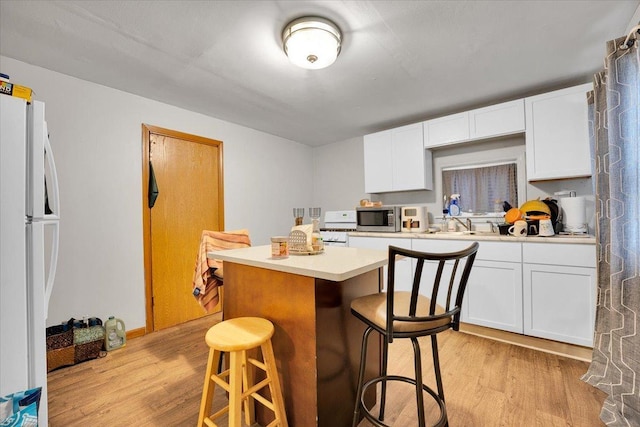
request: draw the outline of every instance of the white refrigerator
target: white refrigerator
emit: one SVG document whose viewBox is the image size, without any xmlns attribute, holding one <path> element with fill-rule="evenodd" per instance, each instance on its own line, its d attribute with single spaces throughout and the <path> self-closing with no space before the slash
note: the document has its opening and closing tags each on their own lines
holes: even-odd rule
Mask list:
<svg viewBox="0 0 640 427">
<path fill-rule="evenodd" d="M 43 387 L 39 410 L 39 426 L 48 426 L 47 404 L 46 329 L 47 310 L 54 280 L 58 254 L 59 230 L 59 205 L 57 177 L 45 119 L 45 107 L 43 103 L 35 101 L 29 104 L 23 99 L 0 94 L 0 396 L 35 387 Z"/>
</svg>

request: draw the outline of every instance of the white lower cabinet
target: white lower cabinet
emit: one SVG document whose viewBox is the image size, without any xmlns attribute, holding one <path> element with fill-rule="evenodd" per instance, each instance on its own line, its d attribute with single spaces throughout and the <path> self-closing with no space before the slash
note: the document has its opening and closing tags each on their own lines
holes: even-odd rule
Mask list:
<svg viewBox="0 0 640 427">
<path fill-rule="evenodd" d="M 461 321 L 466 323 L 583 346 L 592 346 L 596 303 L 596 250 L 594 245 L 577 244 L 481 241 L 464 297 Z M 349 236 L 349 246 L 385 250 L 391 245 L 426 252 L 449 252 L 464 249 L 473 243 L 469 240 L 445 240 L 414 238 L 386 238 Z M 405 259 L 397 263 L 397 289 L 410 290 L 415 265 Z M 425 273 L 434 272 L 437 263 L 426 263 Z M 431 284 L 425 283 L 422 293 L 430 297 Z M 438 303 L 443 306 L 446 301 L 439 299 Z M 386 286 L 386 270 L 385 266 L 385 290 Z"/>
<path fill-rule="evenodd" d="M 592 346 L 595 320 L 596 294 L 596 255 L 594 246 L 586 245 L 523 243 L 523 247 L 524 323 L 524 334 L 585 346 Z"/>
<path fill-rule="evenodd" d="M 412 244 L 412 249 L 423 252 L 450 252 L 457 251 L 469 246 L 472 242 L 466 242 L 451 240 L 439 240 L 413 239 Z M 432 261 L 425 263 L 421 280 L 421 294 L 431 298 L 433 287 L 433 279 L 436 274 L 438 266 L 438 262 Z M 439 291 L 437 302 L 442 307 L 446 307 L 446 292 Z M 452 267 L 451 265 L 447 264 L 444 273 L 444 277 L 449 277 Z M 412 263 L 412 272 L 415 272 L 417 265 L 415 259 Z M 461 274 L 464 267 L 460 265 L 457 272 Z M 447 286 L 447 283 L 441 283 L 440 287 Z M 454 293 L 451 298 L 453 302 L 455 299 L 455 294 Z M 464 316 L 464 307 L 462 316 Z"/>
<path fill-rule="evenodd" d="M 522 265 L 518 263 L 511 263 L 477 260 L 474 264 L 464 299 L 462 321 L 469 323 L 517 333 L 523 333 L 522 298 Z"/>
<path fill-rule="evenodd" d="M 394 246 L 406 249 L 411 249 L 411 239 L 405 238 L 360 237 L 358 236 L 349 236 L 349 247 L 381 250 L 388 251 L 388 246 Z M 396 290 L 410 290 L 412 281 L 412 266 L 410 260 L 403 259 L 396 262 L 396 285 Z M 387 265 L 384 268 L 384 276 L 383 291 L 387 289 Z"/>
<path fill-rule="evenodd" d="M 492 242 L 482 241 L 476 257 L 464 296 L 461 320 L 464 322 L 523 334 L 522 299 L 522 271 L 520 243 L 498 242 Z M 449 240 L 413 239 L 413 250 L 444 252 L 461 250 L 469 246 L 472 241 Z M 441 304 L 445 301 L 437 301 Z"/>
</svg>

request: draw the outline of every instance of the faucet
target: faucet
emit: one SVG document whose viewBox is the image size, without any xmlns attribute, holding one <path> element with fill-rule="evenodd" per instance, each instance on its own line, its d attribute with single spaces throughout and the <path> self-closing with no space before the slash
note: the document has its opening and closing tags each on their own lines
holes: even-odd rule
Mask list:
<svg viewBox="0 0 640 427">
<path fill-rule="evenodd" d="M 471 219 L 470 218 L 466 218 L 466 223 L 461 221 L 458 217 L 453 216 L 452 218 L 459 223 L 464 227 L 465 227 L 467 231 L 471 231 L 472 223 Z"/>
</svg>

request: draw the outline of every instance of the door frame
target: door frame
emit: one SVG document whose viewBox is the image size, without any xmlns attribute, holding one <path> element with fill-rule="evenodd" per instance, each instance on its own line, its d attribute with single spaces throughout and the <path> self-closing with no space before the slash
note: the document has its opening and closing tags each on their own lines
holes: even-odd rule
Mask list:
<svg viewBox="0 0 640 427">
<path fill-rule="evenodd" d="M 188 141 L 218 146 L 218 165 L 219 163 L 218 178 L 219 185 L 218 192 L 218 206 L 220 222 L 219 221 L 220 229 L 224 231 L 224 203 L 223 142 L 216 140 L 150 125 L 142 123 L 142 199 L 143 221 L 144 274 L 145 288 L 145 309 L 146 315 L 145 334 L 149 333 L 154 331 L 153 294 L 152 273 L 151 238 L 151 210 L 148 205 L 149 163 L 150 144 L 151 134 L 155 134 Z"/>
</svg>

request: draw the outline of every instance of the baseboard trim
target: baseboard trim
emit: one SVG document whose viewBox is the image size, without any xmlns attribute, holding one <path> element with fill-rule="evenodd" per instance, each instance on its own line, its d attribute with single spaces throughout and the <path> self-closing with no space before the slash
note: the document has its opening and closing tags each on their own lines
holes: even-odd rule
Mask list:
<svg viewBox="0 0 640 427">
<path fill-rule="evenodd" d="M 146 333 L 146 329 L 144 328 L 136 328 L 138 329 L 133 329 L 126 332 L 126 336 L 127 340 L 135 338 L 144 336 Z"/>
<path fill-rule="evenodd" d="M 474 335 L 540 351 L 587 362 L 591 362 L 593 348 L 586 347 L 570 344 L 508 332 L 476 325 L 460 323 L 460 331 Z"/>
</svg>

